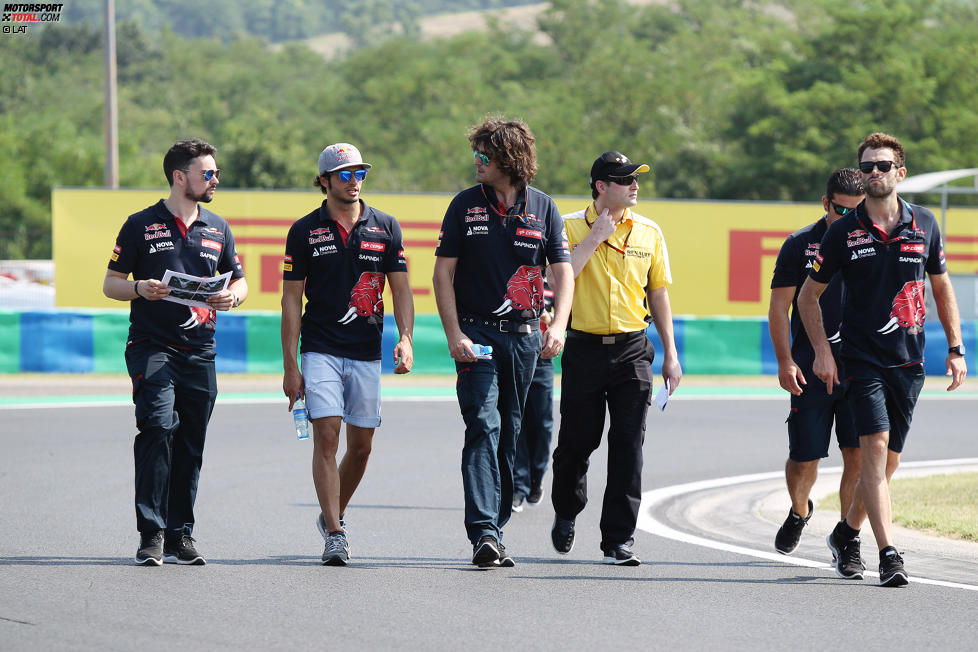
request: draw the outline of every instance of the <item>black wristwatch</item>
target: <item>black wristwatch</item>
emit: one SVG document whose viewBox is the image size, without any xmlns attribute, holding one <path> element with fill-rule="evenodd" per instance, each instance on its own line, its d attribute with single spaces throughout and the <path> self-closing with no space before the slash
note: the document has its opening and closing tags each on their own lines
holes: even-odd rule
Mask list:
<svg viewBox="0 0 978 652">
<path fill-rule="evenodd" d="M 958 345 L 949 347 L 948 352 L 950 354 L 952 353 L 964 356 L 965 352 L 965 348 L 963 344 Z"/>
</svg>

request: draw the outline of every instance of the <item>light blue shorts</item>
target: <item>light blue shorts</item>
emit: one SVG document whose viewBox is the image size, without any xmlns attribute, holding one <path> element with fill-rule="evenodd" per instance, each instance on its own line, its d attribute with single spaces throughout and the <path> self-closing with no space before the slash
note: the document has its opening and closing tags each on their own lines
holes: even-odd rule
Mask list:
<svg viewBox="0 0 978 652">
<path fill-rule="evenodd" d="M 358 427 L 375 428 L 381 425 L 381 361 L 361 361 L 320 353 L 309 352 L 301 354 L 301 369 L 306 391 L 305 401 L 310 419 L 339 416 L 347 423 Z"/>
</svg>

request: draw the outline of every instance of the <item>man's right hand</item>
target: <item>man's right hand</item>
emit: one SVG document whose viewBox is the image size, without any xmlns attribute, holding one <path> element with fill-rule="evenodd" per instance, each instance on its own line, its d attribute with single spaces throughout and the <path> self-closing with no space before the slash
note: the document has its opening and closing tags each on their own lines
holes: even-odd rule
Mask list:
<svg viewBox="0 0 978 652">
<path fill-rule="evenodd" d="M 801 386 L 807 384 L 803 374 L 797 365 L 792 360 L 783 364 L 779 364 L 778 374 L 780 386 L 785 390 L 792 394 L 797 396 L 802 394 L 803 390 Z"/>
<path fill-rule="evenodd" d="M 815 360 L 813 366 L 813 372 L 826 386 L 827 393 L 831 395 L 834 386 L 840 384 L 838 376 L 838 370 L 834 358 L 831 354 L 827 355 L 816 353 Z"/>
<path fill-rule="evenodd" d="M 283 381 L 283 390 L 285 394 L 289 399 L 288 411 L 292 410 L 295 402 L 300 395 L 304 394 L 304 381 L 302 375 L 296 367 L 285 371 Z"/>
<path fill-rule="evenodd" d="M 449 345 L 452 358 L 459 362 L 473 362 L 478 359 L 472 350 L 473 341 L 462 333 L 461 335 L 453 339 Z"/>
<path fill-rule="evenodd" d="M 606 241 L 613 235 L 617 228 L 617 226 L 613 220 L 609 209 L 605 208 L 597 217 L 591 227 L 591 231 L 601 242 Z"/>
</svg>

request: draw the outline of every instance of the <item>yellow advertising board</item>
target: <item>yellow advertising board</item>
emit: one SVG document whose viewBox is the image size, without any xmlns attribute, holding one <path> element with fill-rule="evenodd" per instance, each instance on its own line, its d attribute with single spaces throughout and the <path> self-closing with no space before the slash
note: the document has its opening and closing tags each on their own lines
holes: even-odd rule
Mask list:
<svg viewBox="0 0 978 652">
<path fill-rule="evenodd" d="M 774 261 L 785 236 L 822 216 L 821 204 L 649 200 L 640 202 L 635 210 L 658 223 L 666 236 L 674 280 L 670 293 L 674 314 L 699 316 L 722 315 L 757 316 L 766 314 Z M 119 307 L 101 293 L 102 280 L 119 230 L 126 217 L 166 197 L 165 190 L 54 189 L 52 199 L 56 305 L 64 308 Z M 229 221 L 249 284 L 248 310 L 279 310 L 285 237 L 291 224 L 320 205 L 323 196 L 317 191 L 252 191 L 220 189 L 208 207 Z M 431 282 L 437 238 L 442 218 L 452 196 L 447 194 L 386 194 L 366 192 L 365 202 L 395 216 L 401 225 L 417 312 L 437 313 Z M 978 274 L 978 209 L 949 209 L 945 238 L 948 264 L 951 273 Z M 585 208 L 589 198 L 555 198 L 562 214 Z"/>
</svg>

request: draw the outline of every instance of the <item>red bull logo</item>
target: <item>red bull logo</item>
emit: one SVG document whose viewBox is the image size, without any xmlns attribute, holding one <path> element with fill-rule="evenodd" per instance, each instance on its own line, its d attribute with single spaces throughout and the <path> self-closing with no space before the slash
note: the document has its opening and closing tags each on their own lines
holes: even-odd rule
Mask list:
<svg viewBox="0 0 978 652">
<path fill-rule="evenodd" d="M 384 290 L 386 278 L 383 273 L 375 272 L 363 272 L 351 291 L 351 297 L 347 312 L 338 322 L 345 325 L 352 323 L 358 317 L 365 317 L 370 324 L 382 323 L 384 310 L 382 294 Z"/>
<path fill-rule="evenodd" d="M 865 230 L 861 229 L 857 229 L 847 234 L 847 238 L 854 238 L 867 236 L 869 234 Z"/>
<path fill-rule="evenodd" d="M 145 232 L 151 232 L 166 229 L 166 225 L 158 223 L 154 223 L 145 227 Z"/>
<path fill-rule="evenodd" d="M 309 233 L 310 236 L 314 236 L 323 234 L 328 233 L 328 229 L 326 228 L 318 228 L 311 230 Z"/>
<path fill-rule="evenodd" d="M 190 317 L 179 326 L 187 331 L 200 325 L 207 325 L 213 329 L 216 322 L 216 314 L 214 310 L 206 308 L 193 306 L 188 306 L 190 313 Z"/>
<path fill-rule="evenodd" d="M 918 281 L 908 281 L 894 298 L 889 321 L 876 332 L 883 334 L 889 334 L 901 327 L 906 328 L 909 334 L 918 334 L 924 330 L 925 312 L 925 287 L 923 279 Z"/>
<path fill-rule="evenodd" d="M 507 290 L 504 297 L 504 302 L 493 313 L 500 316 L 514 310 L 520 311 L 521 316 L 528 318 L 538 315 L 544 304 L 544 280 L 539 267 L 529 266 L 520 266 L 507 283 Z"/>
</svg>

